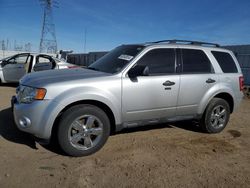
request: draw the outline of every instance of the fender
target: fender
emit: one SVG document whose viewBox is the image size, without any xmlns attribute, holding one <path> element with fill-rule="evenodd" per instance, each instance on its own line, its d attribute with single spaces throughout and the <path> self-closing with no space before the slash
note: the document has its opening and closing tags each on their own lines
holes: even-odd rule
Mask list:
<svg viewBox="0 0 250 188">
<path fill-rule="evenodd" d="M 106 90 L 99 89 L 92 87 L 87 86 L 85 87 L 79 87 L 72 89 L 67 90 L 67 91 L 62 93 L 52 100 L 48 106 L 46 110 L 46 114 L 43 114 L 44 118 L 43 124 L 47 127 L 42 130 L 47 131 L 43 134 L 48 136 L 45 137 L 50 137 L 52 129 L 53 126 L 56 119 L 62 110 L 69 105 L 76 102 L 87 100 L 92 100 L 104 103 L 106 105 L 110 108 L 114 115 L 116 125 L 121 124 L 122 121 L 121 116 L 121 104 L 120 99 L 121 95 L 117 96 Z M 111 100 L 108 99 L 113 99 L 111 103 Z"/>
<path fill-rule="evenodd" d="M 235 101 L 235 98 L 234 93 L 229 84 L 225 83 L 221 83 L 217 84 L 210 88 L 203 97 L 198 106 L 198 114 L 203 114 L 207 106 L 211 100 L 212 99 L 217 95 L 221 93 L 227 93 L 231 95 L 234 101 Z"/>
</svg>

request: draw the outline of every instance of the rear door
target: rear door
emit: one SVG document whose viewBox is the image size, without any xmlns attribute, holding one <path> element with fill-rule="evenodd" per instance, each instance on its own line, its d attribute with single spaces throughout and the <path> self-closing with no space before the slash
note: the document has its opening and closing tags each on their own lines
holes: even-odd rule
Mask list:
<svg viewBox="0 0 250 188">
<path fill-rule="evenodd" d="M 197 115 L 198 107 L 203 97 L 211 87 L 213 87 L 218 81 L 218 76 L 214 73 L 214 69 L 207 55 L 203 50 L 197 49 L 178 49 L 178 55 L 180 58 L 182 63 L 180 79 L 180 90 L 178 100 L 177 115 L 182 116 L 188 116 Z"/>
<path fill-rule="evenodd" d="M 22 54 L 15 56 L 8 60 L 8 61 L 4 67 L 3 68 L 3 73 L 4 79 L 8 82 L 18 82 L 26 73 L 26 66 L 29 59 L 29 54 Z"/>
</svg>

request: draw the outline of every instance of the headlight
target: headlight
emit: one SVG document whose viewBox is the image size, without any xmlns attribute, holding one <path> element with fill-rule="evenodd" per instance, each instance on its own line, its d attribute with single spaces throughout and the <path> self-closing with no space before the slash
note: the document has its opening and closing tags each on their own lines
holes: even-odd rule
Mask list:
<svg viewBox="0 0 250 188">
<path fill-rule="evenodd" d="M 37 88 L 25 86 L 20 86 L 17 91 L 17 99 L 19 103 L 30 103 L 34 101 L 35 100 L 43 100 L 46 94 L 46 89 L 42 88 Z"/>
</svg>

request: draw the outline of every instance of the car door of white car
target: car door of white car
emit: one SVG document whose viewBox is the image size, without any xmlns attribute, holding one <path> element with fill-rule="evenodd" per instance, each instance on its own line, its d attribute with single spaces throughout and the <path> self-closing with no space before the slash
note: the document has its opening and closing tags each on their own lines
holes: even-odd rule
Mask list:
<svg viewBox="0 0 250 188">
<path fill-rule="evenodd" d="M 149 70 L 149 76 L 139 76 L 135 79 L 131 79 L 126 73 L 122 79 L 122 98 L 123 114 L 123 118 L 125 122 L 132 122 L 140 120 L 145 120 L 149 122 L 153 121 L 158 122 L 156 121 L 162 118 L 169 118 L 175 116 L 176 110 L 177 101 L 179 89 L 179 82 L 180 76 L 176 72 L 176 56 L 175 49 L 171 48 L 157 48 L 149 51 L 139 59 L 133 67 L 140 65 L 147 66 Z"/>
<path fill-rule="evenodd" d="M 28 68 L 27 68 L 30 58 L 29 59 L 29 54 L 19 54 L 21 55 L 17 55 L 11 58 L 6 62 L 5 61 L 5 65 L 2 70 L 3 71 L 3 75 L 6 82 L 18 82 L 26 73 Z"/>
</svg>

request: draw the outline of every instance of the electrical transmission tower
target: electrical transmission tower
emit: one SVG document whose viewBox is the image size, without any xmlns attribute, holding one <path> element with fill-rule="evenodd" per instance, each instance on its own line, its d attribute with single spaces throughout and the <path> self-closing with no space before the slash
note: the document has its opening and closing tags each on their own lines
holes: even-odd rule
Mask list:
<svg viewBox="0 0 250 188">
<path fill-rule="evenodd" d="M 41 4 L 44 9 L 43 21 L 41 37 L 40 41 L 40 45 L 39 50 L 42 54 L 43 52 L 48 53 L 56 53 L 57 51 L 57 44 L 55 30 L 55 25 L 53 22 L 53 21 L 52 7 L 57 7 L 57 2 L 53 0 L 40 0 Z"/>
</svg>

